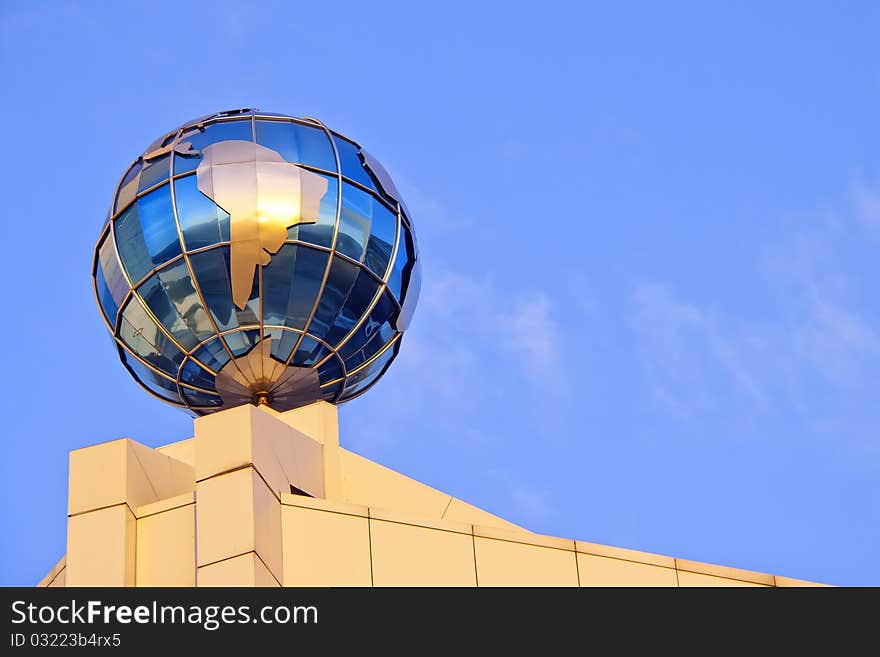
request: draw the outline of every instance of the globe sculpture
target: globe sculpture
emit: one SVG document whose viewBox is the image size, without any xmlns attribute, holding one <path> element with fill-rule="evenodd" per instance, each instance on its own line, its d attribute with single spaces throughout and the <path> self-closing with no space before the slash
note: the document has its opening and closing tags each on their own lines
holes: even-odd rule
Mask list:
<svg viewBox="0 0 880 657">
<path fill-rule="evenodd" d="M 265 404 L 282 411 L 321 400 L 339 404 L 365 392 L 382 376 L 396 356 L 419 297 L 420 265 L 412 218 L 385 168 L 357 143 L 327 128 L 318 120 L 244 109 L 222 112 L 197 119 L 161 136 L 130 166 L 118 184 L 94 254 L 93 279 L 97 302 L 124 365 L 141 386 L 158 398 L 198 416 L 245 403 Z"/>
</svg>

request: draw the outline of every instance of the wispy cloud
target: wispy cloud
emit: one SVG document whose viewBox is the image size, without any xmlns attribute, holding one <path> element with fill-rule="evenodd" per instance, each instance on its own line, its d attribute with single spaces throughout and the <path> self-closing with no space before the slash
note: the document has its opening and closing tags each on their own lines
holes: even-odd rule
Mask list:
<svg viewBox="0 0 880 657">
<path fill-rule="evenodd" d="M 851 207 L 800 220 L 779 241 L 765 245 L 755 264 L 769 295 L 778 301 L 769 312 L 765 306 L 762 313 L 735 312 L 685 298 L 668 283 L 651 279 L 637 284 L 633 293 L 631 325 L 655 402 L 679 416 L 721 407 L 740 408 L 736 401 L 747 401 L 757 412 L 775 404 L 789 404 L 798 409 L 805 386 L 818 386 L 837 395 L 867 384 L 880 367 L 880 336 L 868 305 L 860 302 L 865 284 L 863 253 L 853 254 L 865 240 L 865 231 L 880 227 L 880 190 L 858 181 L 851 188 Z"/>
</svg>

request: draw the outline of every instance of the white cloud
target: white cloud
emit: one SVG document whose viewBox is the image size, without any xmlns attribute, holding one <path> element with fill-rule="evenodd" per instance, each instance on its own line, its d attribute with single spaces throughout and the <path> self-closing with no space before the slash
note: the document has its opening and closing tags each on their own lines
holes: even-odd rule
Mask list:
<svg viewBox="0 0 880 657">
<path fill-rule="evenodd" d="M 670 286 L 657 280 L 638 283 L 632 297 L 632 328 L 655 401 L 673 414 L 682 415 L 718 408 L 735 408 L 737 400 L 749 402 L 751 409 L 762 410 L 773 404 L 788 403 L 802 411 L 801 397 L 804 386 L 817 386 L 836 395 L 868 384 L 880 366 L 880 334 L 872 321 L 871 306 L 860 303 L 861 291 L 869 277 L 864 274 L 868 259 L 860 249 L 866 228 L 880 227 L 880 192 L 859 182 L 853 186 L 853 206 L 839 213 L 828 211 L 795 223 L 781 239 L 763 246 L 759 269 L 769 298 L 778 300 L 771 310 L 764 306 L 761 315 L 726 311 L 720 307 L 684 299 Z"/>
<path fill-rule="evenodd" d="M 853 208 L 854 214 L 857 220 L 870 229 L 880 229 L 880 187 L 871 185 L 861 178 L 853 181 L 850 187 L 850 198 Z"/>
</svg>

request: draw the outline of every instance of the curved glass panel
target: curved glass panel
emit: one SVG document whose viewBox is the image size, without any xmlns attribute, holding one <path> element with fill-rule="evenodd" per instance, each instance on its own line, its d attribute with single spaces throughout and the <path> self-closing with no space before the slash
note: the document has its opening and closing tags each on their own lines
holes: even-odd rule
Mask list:
<svg viewBox="0 0 880 657">
<path fill-rule="evenodd" d="M 263 303 L 264 323 L 286 326 L 299 329 L 304 327 L 317 298 L 330 254 L 303 246 L 287 244 L 282 247 L 263 270 Z"/>
<path fill-rule="evenodd" d="M 288 229 L 288 239 L 302 241 L 322 246 L 331 247 L 337 212 L 339 185 L 338 178 L 315 173 L 320 175 L 328 181 L 327 191 L 321 200 L 319 207 L 318 222 L 311 224 L 299 224 Z"/>
<path fill-rule="evenodd" d="M 154 266 L 159 266 L 181 253 L 181 249 L 176 224 L 173 220 L 173 210 L 169 185 L 165 185 L 140 198 L 137 203 L 143 234 L 143 238 Z"/>
<path fill-rule="evenodd" d="M 258 329 L 249 329 L 249 330 L 233 332 L 224 336 L 227 343 L 234 357 L 238 358 L 244 355 L 252 349 L 259 341 L 260 333 Z"/>
<path fill-rule="evenodd" d="M 342 386 L 341 380 L 340 382 L 331 386 L 325 388 L 321 388 L 322 394 L 322 398 L 326 401 L 333 402 L 335 398 Z"/>
<path fill-rule="evenodd" d="M 111 326 L 115 326 L 119 306 L 124 300 L 129 288 L 120 268 L 113 241 L 109 233 L 98 248 L 98 255 L 95 276 L 98 295 L 103 312 Z"/>
<path fill-rule="evenodd" d="M 138 175 L 142 169 L 143 161 L 139 158 L 130 168 L 123 179 L 119 184 L 112 211 L 114 214 L 134 200 L 138 190 Z"/>
<path fill-rule="evenodd" d="M 190 256 L 190 262 L 203 298 L 220 330 L 224 331 L 246 325 L 259 324 L 259 286 L 254 283 L 248 303 L 242 311 L 233 304 L 230 279 L 229 278 L 229 246 L 222 246 L 217 248 Z"/>
<path fill-rule="evenodd" d="M 214 334 L 214 330 L 192 285 L 188 270 L 185 263 L 179 262 L 153 275 L 139 287 L 138 291 L 152 312 L 181 345 L 188 349 L 192 349 L 199 343 L 209 338 Z"/>
<path fill-rule="evenodd" d="M 366 251 L 365 265 L 380 278 L 384 278 L 391 255 L 397 230 L 397 214 L 388 209 L 384 204 L 372 198 L 372 219 L 371 232 Z"/>
<path fill-rule="evenodd" d="M 233 140 L 253 141 L 253 132 L 250 117 L 241 120 L 220 122 L 207 125 L 202 131 L 195 128 L 183 134 L 180 138 L 179 143 L 190 143 L 193 151 L 200 151 L 209 145 L 220 141 Z M 196 154 L 187 157 L 175 153 L 174 160 L 174 174 L 196 170 L 202 158 Z"/>
<path fill-rule="evenodd" d="M 100 261 L 98 261 L 95 272 L 95 280 L 96 290 L 103 315 L 111 327 L 115 327 L 116 317 L 118 310 L 118 305 L 111 294 L 104 275 Z"/>
<path fill-rule="evenodd" d="M 118 350 L 124 363 L 132 374 L 134 378 L 146 388 L 160 397 L 170 402 L 179 404 L 180 402 L 176 383 L 161 376 L 151 370 L 119 346 Z"/>
<path fill-rule="evenodd" d="M 349 376 L 346 380 L 342 395 L 340 400 L 352 397 L 359 393 L 364 391 L 379 379 L 395 356 L 400 344 L 400 339 L 396 343 L 384 351 L 373 363 L 361 370 Z"/>
<path fill-rule="evenodd" d="M 343 371 L 339 359 L 332 357 L 325 362 L 318 370 L 319 381 L 326 382 L 342 377 Z"/>
<path fill-rule="evenodd" d="M 324 339 L 342 308 L 358 276 L 361 268 L 338 257 L 334 257 L 326 283 L 317 309 L 308 328 L 308 332 L 317 338 Z"/>
<path fill-rule="evenodd" d="M 308 366 L 313 365 L 324 357 L 329 353 L 329 349 L 306 334 L 303 338 L 292 360 L 293 364 Z"/>
<path fill-rule="evenodd" d="M 119 337 L 130 349 L 148 363 L 176 379 L 177 371 L 183 359 L 184 355 L 172 341 L 163 333 L 150 316 L 146 312 L 136 297 L 132 296 L 123 309 L 119 330 Z"/>
<path fill-rule="evenodd" d="M 208 407 L 217 407 L 222 406 L 223 403 L 221 397 L 212 395 L 181 386 L 184 398 L 191 406 L 203 408 Z"/>
<path fill-rule="evenodd" d="M 152 262 L 144 238 L 137 204 L 131 206 L 115 220 L 114 228 L 116 244 L 121 260 L 129 279 L 135 283 L 142 279 L 153 267 Z"/>
<path fill-rule="evenodd" d="M 138 192 L 141 192 L 169 178 L 170 174 L 170 155 L 167 153 L 159 157 L 144 163 L 138 186 Z"/>
<path fill-rule="evenodd" d="M 334 134 L 334 139 L 339 155 L 341 170 L 343 175 L 371 189 L 376 189 L 374 182 L 364 167 L 358 152 L 358 147 L 351 142 Z"/>
<path fill-rule="evenodd" d="M 124 187 L 134 180 L 138 174 L 141 170 L 143 165 L 143 159 L 138 159 L 130 168 L 123 179 L 120 184 L 120 188 Z"/>
<path fill-rule="evenodd" d="M 257 142 L 278 152 L 287 162 L 304 164 L 330 171 L 336 172 L 336 162 L 332 147 L 326 133 L 322 129 L 309 127 L 287 121 L 276 121 L 259 120 L 255 122 Z"/>
<path fill-rule="evenodd" d="M 373 199 L 372 195 L 344 181 L 343 186 L 343 201 L 341 211 L 341 220 L 339 232 L 337 237 L 336 250 L 362 263 L 371 229 L 371 221 L 373 206 Z"/>
<path fill-rule="evenodd" d="M 324 339 L 330 345 L 337 345 L 354 327 L 364 314 L 379 290 L 379 284 L 373 276 L 364 269 L 360 269 L 356 280 L 343 307 L 337 316 L 331 328 Z"/>
<path fill-rule="evenodd" d="M 212 245 L 222 241 L 229 241 L 229 225 L 230 215 L 198 190 L 197 176 L 188 176 L 174 181 L 174 191 L 178 217 L 187 250 L 192 250 Z"/>
<path fill-rule="evenodd" d="M 387 291 L 382 294 L 368 317 L 358 328 L 352 336 L 339 350 L 339 355 L 345 362 L 347 370 L 351 370 L 368 360 L 384 346 L 393 335 L 394 331 L 391 328 L 391 335 L 388 334 L 390 327 L 388 320 L 397 310 L 397 306 L 392 300 L 390 295 Z M 385 326 L 389 327 L 385 331 L 386 339 L 382 340 L 380 334 Z M 378 336 L 379 340 L 373 341 Z"/>
<path fill-rule="evenodd" d="M 219 337 L 202 346 L 193 353 L 193 357 L 205 365 L 217 372 L 230 360 L 229 354 L 222 343 Z"/>
<path fill-rule="evenodd" d="M 215 390 L 215 385 L 214 376 L 204 369 L 191 359 L 187 359 L 184 363 L 180 371 L 180 377 L 181 381 L 198 387 L 211 390 Z"/>
<path fill-rule="evenodd" d="M 395 261 L 387 284 L 402 305 L 408 287 L 415 261 L 415 247 L 411 231 L 405 224 L 401 224 L 401 236 L 395 257 Z"/>
</svg>

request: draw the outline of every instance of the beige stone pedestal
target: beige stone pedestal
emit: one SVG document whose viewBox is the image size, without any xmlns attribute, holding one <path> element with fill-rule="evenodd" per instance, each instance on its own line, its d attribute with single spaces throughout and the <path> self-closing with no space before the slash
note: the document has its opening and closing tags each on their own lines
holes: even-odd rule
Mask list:
<svg viewBox="0 0 880 657">
<path fill-rule="evenodd" d="M 70 457 L 67 553 L 39 586 L 338 586 L 437 585 L 482 586 L 534 585 L 555 586 L 599 585 L 684 586 L 802 586 L 808 582 L 577 541 L 538 535 L 346 450 L 339 445 L 336 406 L 322 402 L 284 413 L 248 405 L 196 419 L 194 437 L 155 450 L 125 438 L 73 451 Z"/>
</svg>

